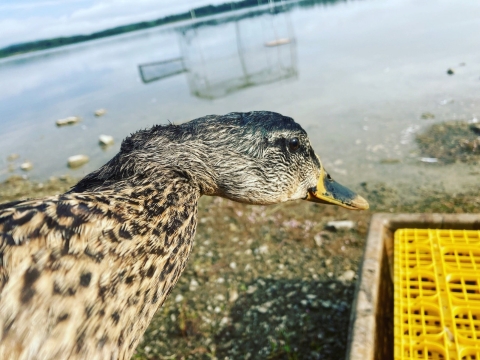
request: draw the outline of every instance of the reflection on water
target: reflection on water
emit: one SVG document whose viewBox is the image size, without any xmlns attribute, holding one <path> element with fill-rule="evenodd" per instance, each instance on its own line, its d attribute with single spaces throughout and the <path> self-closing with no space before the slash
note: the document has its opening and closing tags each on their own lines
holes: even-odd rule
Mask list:
<svg viewBox="0 0 480 360">
<path fill-rule="evenodd" d="M 461 4 L 440 0 L 425 0 L 419 3 L 390 0 L 380 2 L 367 0 L 321 4 L 317 1 L 305 1 L 271 9 L 267 6 L 191 22 L 171 25 L 51 50 L 0 60 L 0 180 L 12 174 L 25 174 L 38 180 L 67 173 L 79 178 L 106 162 L 118 151 L 121 140 L 131 132 L 159 123 L 180 122 L 209 114 L 222 114 L 234 111 L 271 110 L 293 117 L 307 130 L 313 145 L 331 174 L 340 182 L 357 190 L 359 182 L 382 181 L 390 184 L 409 184 L 406 193 L 420 187 L 460 191 L 470 184 L 477 183 L 478 172 L 473 165 L 422 163 L 414 141 L 416 135 L 433 123 L 455 119 L 470 120 L 480 115 L 480 59 L 478 53 L 478 35 L 480 31 L 480 3 L 472 0 Z M 66 168 L 67 158 L 76 154 L 89 155 L 90 162 L 76 171 Z M 83 119 L 76 125 L 56 128 L 55 120 L 77 115 Z M 106 150 L 97 145 L 100 134 L 113 135 L 116 144 Z M 28 159 L 34 166 L 30 172 L 22 172 L 18 167 Z M 94 111 L 101 108 L 107 109 L 106 116 L 94 117 Z M 20 159 L 7 161 L 7 155 L 18 152 Z M 421 114 L 429 112 L 435 116 L 422 119 Z M 455 69 L 454 75 L 446 75 L 447 68 Z"/>
<path fill-rule="evenodd" d="M 138 65 L 141 78 L 144 83 L 148 83 L 159 80 L 167 78 L 171 76 L 179 74 L 187 71 L 184 62 L 183 58 L 179 57 L 181 58 L 177 58 L 154 62 Z"/>
<path fill-rule="evenodd" d="M 215 99 L 248 87 L 275 82 L 297 76 L 296 55 L 296 44 L 291 21 L 287 12 L 272 11 L 266 10 L 260 17 L 258 12 L 249 13 L 250 16 L 230 16 L 183 26 L 177 29 L 181 53 L 181 57 L 139 65 L 139 69 L 143 83 L 148 83 L 181 73 L 186 72 L 190 91 L 194 96 L 207 99 Z"/>
</svg>

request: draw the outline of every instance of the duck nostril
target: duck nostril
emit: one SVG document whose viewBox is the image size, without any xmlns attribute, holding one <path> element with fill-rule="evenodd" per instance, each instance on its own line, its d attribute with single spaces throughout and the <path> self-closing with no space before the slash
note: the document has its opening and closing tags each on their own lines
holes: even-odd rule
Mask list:
<svg viewBox="0 0 480 360">
<path fill-rule="evenodd" d="M 326 177 L 329 181 L 333 181 L 332 176 L 331 178 L 330 174 L 327 173 Z"/>
</svg>

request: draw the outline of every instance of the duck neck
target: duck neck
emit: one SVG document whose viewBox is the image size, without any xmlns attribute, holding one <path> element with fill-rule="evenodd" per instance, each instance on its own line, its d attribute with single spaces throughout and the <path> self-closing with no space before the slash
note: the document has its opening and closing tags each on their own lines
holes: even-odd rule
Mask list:
<svg viewBox="0 0 480 360">
<path fill-rule="evenodd" d="M 104 313 L 119 314 L 119 309 L 125 309 L 121 313 L 119 326 L 109 331 L 109 344 L 114 350 L 116 345 L 123 357 L 130 358 L 157 309 L 161 306 L 183 272 L 192 249 L 197 221 L 197 204 L 201 193 L 200 189 L 192 179 L 175 171 L 163 171 L 152 181 L 137 179 L 134 187 L 124 185 L 99 187 L 92 191 L 77 193 L 71 192 L 71 196 L 79 198 L 90 196 L 98 202 L 108 203 L 108 209 L 118 221 L 116 227 L 107 233 L 103 244 L 109 267 L 103 271 L 102 277 L 108 285 L 102 298 L 103 305 L 96 304 Z M 90 334 L 93 338 L 102 337 L 98 334 Z"/>
</svg>

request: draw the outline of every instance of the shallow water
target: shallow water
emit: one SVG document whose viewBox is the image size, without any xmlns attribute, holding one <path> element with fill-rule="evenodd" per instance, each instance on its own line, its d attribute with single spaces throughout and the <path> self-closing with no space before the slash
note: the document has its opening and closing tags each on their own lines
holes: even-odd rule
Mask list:
<svg viewBox="0 0 480 360">
<path fill-rule="evenodd" d="M 461 164 L 445 165 L 420 163 L 414 140 L 415 134 L 435 122 L 453 119 L 471 120 L 480 116 L 480 55 L 478 48 L 480 29 L 480 2 L 464 1 L 460 4 L 451 1 L 429 0 L 420 1 L 386 1 L 356 1 L 310 6 L 295 4 L 272 11 L 266 6 L 253 15 L 243 12 L 215 18 L 207 23 L 183 23 L 0 60 L 0 179 L 22 171 L 17 168 L 22 161 L 30 160 L 35 168 L 27 173 L 30 178 L 41 180 L 53 175 L 68 174 L 80 177 L 101 165 L 115 154 L 123 138 L 135 130 L 168 121 L 181 122 L 208 114 L 221 114 L 234 111 L 269 110 L 291 116 L 306 129 L 315 148 L 334 178 L 357 189 L 360 182 L 382 181 L 412 193 L 419 187 L 459 191 L 478 181 L 476 166 Z M 88 155 L 91 162 L 77 170 L 67 169 L 67 157 L 80 153 Z M 57 128 L 54 121 L 73 115 L 83 117 L 78 125 Z M 100 133 L 115 137 L 115 145 L 105 151 L 97 145 Z M 7 155 L 18 152 L 14 173 L 8 172 Z M 96 118 L 92 113 L 99 108 L 107 108 L 106 116 Z M 421 120 L 423 112 L 434 113 L 435 120 Z M 385 159 L 399 159 L 398 163 L 384 164 Z M 455 69 L 455 75 L 446 75 L 447 68 Z M 145 64 L 143 71 L 143 81 L 138 67 Z"/>
</svg>

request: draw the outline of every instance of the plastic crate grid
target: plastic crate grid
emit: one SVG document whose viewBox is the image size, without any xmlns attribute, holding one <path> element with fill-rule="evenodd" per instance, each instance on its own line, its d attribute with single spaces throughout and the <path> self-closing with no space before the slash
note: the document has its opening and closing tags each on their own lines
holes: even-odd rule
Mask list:
<svg viewBox="0 0 480 360">
<path fill-rule="evenodd" d="M 395 360 L 406 359 L 441 359 L 480 360 L 480 231 L 421 229 L 400 229 L 395 232 L 394 241 L 394 356 Z"/>
</svg>

